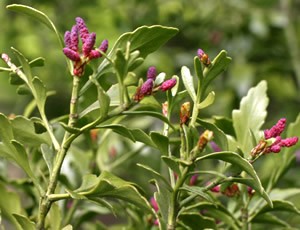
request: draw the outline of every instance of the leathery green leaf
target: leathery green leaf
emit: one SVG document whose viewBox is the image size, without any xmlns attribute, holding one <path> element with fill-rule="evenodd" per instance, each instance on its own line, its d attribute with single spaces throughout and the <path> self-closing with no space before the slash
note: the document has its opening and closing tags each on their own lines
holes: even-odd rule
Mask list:
<svg viewBox="0 0 300 230">
<path fill-rule="evenodd" d="M 223 152 L 218 152 L 205 155 L 197 158 L 195 161 L 196 162 L 207 159 L 214 159 L 221 160 L 227 162 L 228 162 L 239 167 L 243 170 L 249 175 L 253 178 L 253 184 L 254 182 L 257 189 L 257 190 L 260 194 L 264 194 L 265 192 L 260 180 L 255 170 L 252 165 L 238 154 L 233 152 L 227 151 Z M 272 201 L 269 199 L 265 200 L 267 201 L 270 207 L 272 207 Z"/>
<path fill-rule="evenodd" d="M 0 113 L 0 137 L 3 143 L 10 143 L 10 140 L 14 139 L 13 130 L 11 126 L 11 124 L 9 120 L 4 114 Z"/>
<path fill-rule="evenodd" d="M 90 185 L 85 185 L 84 192 L 79 193 L 92 200 L 96 197 L 111 197 L 116 198 L 127 201 L 134 204 L 148 212 L 152 212 L 151 206 L 147 200 L 142 194 L 143 192 L 141 188 L 137 185 L 133 183 L 124 180 L 104 170 L 97 179 L 97 183 L 94 185 L 95 179 L 93 178 L 91 182 L 84 182 Z M 92 187 L 88 190 L 87 187 Z M 82 191 L 82 188 L 77 189 Z"/>
<path fill-rule="evenodd" d="M 29 65 L 28 61 L 22 53 L 16 49 L 12 47 L 11 48 L 16 56 L 17 56 L 18 59 L 23 68 L 23 71 L 25 75 L 17 75 L 22 78 L 22 80 L 26 82 L 27 84 L 31 84 L 32 74 L 31 69 Z"/>
<path fill-rule="evenodd" d="M 180 176 L 181 174 L 179 166 L 179 163 L 177 162 L 175 157 L 174 156 L 170 157 L 166 156 L 161 156 L 162 159 L 168 167 L 172 169 L 176 174 Z"/>
<path fill-rule="evenodd" d="M 280 200 L 273 200 L 273 208 L 266 204 L 260 209 L 251 217 L 250 218 L 251 220 L 262 214 L 269 212 L 276 211 L 284 211 L 294 213 L 300 215 L 300 211 L 292 202 Z"/>
<path fill-rule="evenodd" d="M 168 155 L 169 144 L 169 140 L 168 137 L 161 134 L 157 132 L 151 132 L 150 135 L 151 138 L 153 142 L 154 142 L 158 149 L 161 153 L 163 155 Z"/>
<path fill-rule="evenodd" d="M 61 213 L 60 209 L 57 203 L 53 203 L 49 212 L 49 215 L 47 215 L 47 218 L 51 227 L 51 230 L 61 230 L 61 224 L 62 220 Z"/>
<path fill-rule="evenodd" d="M 185 185 L 180 188 L 180 190 L 182 190 L 187 191 L 197 195 L 200 196 L 206 200 L 212 202 L 210 203 L 214 203 L 214 202 L 213 198 L 209 194 L 204 191 L 205 188 L 201 187 L 203 188 L 196 186 L 187 186 Z"/>
<path fill-rule="evenodd" d="M 21 204 L 20 197 L 17 193 L 10 191 L 8 191 L 4 185 L 5 184 L 0 183 L 0 195 L 1 193 L 0 200 L 0 207 L 2 216 L 3 216 L 16 227 L 17 230 L 23 230 L 19 223 L 16 220 L 13 215 L 14 214 L 19 214 L 21 215 L 25 213 L 25 212 L 22 208 Z"/>
<path fill-rule="evenodd" d="M 34 222 L 30 221 L 27 217 L 19 214 L 13 214 L 13 215 L 17 222 L 21 225 L 24 230 L 36 230 L 36 226 Z"/>
<path fill-rule="evenodd" d="M 233 110 L 232 114 L 233 120 L 233 125 L 236 135 L 238 143 L 240 147 L 244 154 L 245 158 L 249 158 L 251 149 L 256 146 L 252 146 L 252 142 L 250 136 L 249 130 L 253 130 L 252 131 L 255 136 L 255 139 L 258 140 L 259 131 L 265 120 L 267 113 L 266 109 L 268 104 L 269 100 L 266 94 L 267 86 L 266 81 L 262 81 L 255 87 L 251 88 L 248 92 L 247 96 L 243 97 L 240 103 L 240 110 Z"/>
<path fill-rule="evenodd" d="M 241 229 L 240 228 L 240 224 L 238 220 L 221 204 L 220 203 L 218 204 L 214 203 L 214 204 L 204 201 L 201 201 L 201 202 L 194 204 L 185 208 L 186 211 L 195 209 L 200 210 L 208 210 L 208 212 L 206 214 L 222 221 L 226 223 L 234 229 L 237 230 Z"/>
<path fill-rule="evenodd" d="M 185 66 L 183 66 L 181 70 L 182 80 L 184 85 L 190 96 L 195 103 L 196 100 L 196 96 L 194 84 L 193 77 L 191 74 L 189 69 Z"/>
<path fill-rule="evenodd" d="M 215 220 L 209 217 L 202 216 L 200 213 L 196 212 L 184 212 L 179 216 L 179 220 L 183 222 L 184 224 L 192 229 L 217 229 L 216 225 Z"/>
<path fill-rule="evenodd" d="M 211 64 L 207 69 L 206 67 L 203 74 L 204 76 L 203 85 L 202 83 L 201 88 L 204 92 L 205 91 L 210 82 L 217 77 L 220 73 L 224 71 L 230 63 L 232 59 L 231 58 L 227 56 L 227 52 L 224 50 L 222 50 L 214 59 L 211 63 Z"/>
<path fill-rule="evenodd" d="M 114 60 L 118 49 L 125 51 L 127 46 L 127 43 L 130 42 L 130 47 L 129 54 L 137 50 L 140 52 L 138 56 L 145 59 L 150 53 L 155 51 L 168 41 L 171 38 L 177 34 L 178 30 L 177 28 L 170 27 L 166 27 L 159 25 L 155 25 L 153 26 L 143 26 L 138 28 L 132 32 L 128 32 L 121 35 L 114 45 L 110 51 L 107 56 L 112 60 Z M 107 59 L 104 59 L 98 68 L 96 78 L 100 78 L 103 74 L 114 71 L 110 63 Z M 91 83 L 89 80 L 80 91 L 80 95 L 84 93 L 91 85 Z"/>
<path fill-rule="evenodd" d="M 213 104 L 215 99 L 215 92 L 213 91 L 211 91 L 203 101 L 197 105 L 198 110 L 199 109 L 203 109 Z"/>
<path fill-rule="evenodd" d="M 270 224 L 277 225 L 285 227 L 290 227 L 290 225 L 286 222 L 276 216 L 269 213 L 265 213 L 255 217 L 252 221 L 252 223 L 257 223 L 266 224 L 266 223 Z"/>
<path fill-rule="evenodd" d="M 61 230 L 73 230 L 73 229 L 72 225 L 68 225 L 66 226 Z"/>
<path fill-rule="evenodd" d="M 36 102 L 40 109 L 44 110 L 44 108 L 47 96 L 46 89 L 43 83 L 38 77 L 34 77 L 32 81 L 32 83 L 34 87 L 36 93 L 35 98 Z"/>
<path fill-rule="evenodd" d="M 119 124 L 116 124 L 112 125 L 107 125 L 97 126 L 97 128 L 104 129 L 111 129 L 115 132 L 121 135 L 122 136 L 126 137 L 133 141 L 134 142 L 136 141 L 130 130 L 124 126 Z"/>
</svg>

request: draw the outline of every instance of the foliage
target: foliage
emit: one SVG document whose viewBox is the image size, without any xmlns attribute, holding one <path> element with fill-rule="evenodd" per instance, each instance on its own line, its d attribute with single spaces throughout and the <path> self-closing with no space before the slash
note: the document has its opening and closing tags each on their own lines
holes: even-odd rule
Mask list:
<svg viewBox="0 0 300 230">
<path fill-rule="evenodd" d="M 46 108 L 53 91 L 49 90 L 53 85 L 50 80 L 44 81 L 35 67 L 43 67 L 46 59 L 37 57 L 29 58 L 18 49 L 10 48 L 16 60 L 1 51 L 1 56 L 6 66 L 0 69 L 16 88 L 17 93 L 31 99 L 21 115 L 8 115 L 0 113 L 0 156 L 4 166 L 14 163 L 23 176 L 11 178 L 4 173 L 0 173 L 0 228 L 5 228 L 1 221 L 5 219 L 17 229 L 169 229 L 249 229 L 253 226 L 265 227 L 271 225 L 292 229 L 299 221 L 300 207 L 290 199 L 300 193 L 294 185 L 276 189 L 295 160 L 294 152 L 299 147 L 300 113 L 296 120 L 288 126 L 286 139 L 280 137 L 283 127 L 279 134 L 268 138 L 261 132 L 268 112 L 269 99 L 267 92 L 269 84 L 264 79 L 247 91 L 241 90 L 242 98 L 238 109 L 233 110 L 230 117 L 208 112 L 219 99 L 218 86 L 223 72 L 227 70 L 236 54 L 222 50 L 213 58 L 204 52 L 197 56 L 188 55 L 188 61 L 180 67 L 180 75 L 153 72 L 142 78 L 140 67 L 148 68 L 147 57 L 156 52 L 180 31 L 174 27 L 157 25 L 151 26 L 143 25 L 121 35 L 107 51 L 91 45 L 89 52 L 84 52 L 93 38 L 84 38 L 82 28 L 79 28 L 83 53 L 76 49 L 70 52 L 78 53 L 78 59 L 64 52 L 69 74 L 73 82 L 70 95 L 69 111 L 50 117 Z M 48 15 L 30 6 L 14 4 L 8 5 L 7 9 L 29 16 L 50 29 L 44 32 L 54 35 L 60 46 L 56 61 L 63 62 L 63 37 Z M 108 214 L 125 221 L 118 223 L 109 223 L 95 219 L 96 215 L 103 216 Z M 169 1 L 159 11 L 175 10 L 176 1 Z M 294 222 L 285 221 L 284 210 L 296 217 Z M 264 163 L 272 160 L 277 167 L 270 167 L 265 174 Z M 272 153 L 275 145 L 283 147 L 281 153 Z M 178 10 L 186 4 L 178 1 Z M 97 52 L 97 59 L 93 60 L 92 52 Z M 238 63 L 238 69 L 248 64 Z M 188 37 L 188 30 L 183 30 L 184 35 Z M 65 35 L 65 46 L 69 48 Z"/>
</svg>

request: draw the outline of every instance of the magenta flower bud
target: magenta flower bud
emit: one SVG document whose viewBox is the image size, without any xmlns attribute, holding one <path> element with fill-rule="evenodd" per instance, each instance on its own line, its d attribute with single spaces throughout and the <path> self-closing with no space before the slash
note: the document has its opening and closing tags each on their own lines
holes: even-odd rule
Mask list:
<svg viewBox="0 0 300 230">
<path fill-rule="evenodd" d="M 171 78 L 173 79 L 170 79 L 164 82 L 163 83 L 159 88 L 160 90 L 165 91 L 172 89 L 176 84 L 177 82 L 176 78 Z"/>
<path fill-rule="evenodd" d="M 208 56 L 202 49 L 198 49 L 197 53 L 200 60 L 205 66 L 209 66 L 211 64 L 210 60 Z"/>
<path fill-rule="evenodd" d="M 219 191 L 220 193 L 220 185 L 218 185 L 210 189 L 210 191 L 218 193 Z M 211 182 L 207 182 L 206 185 L 207 186 L 211 184 Z"/>
<path fill-rule="evenodd" d="M 159 220 L 157 218 L 154 223 L 155 226 L 158 226 L 159 224 Z"/>
<path fill-rule="evenodd" d="M 221 150 L 215 142 L 211 141 L 210 144 L 214 151 L 215 152 L 221 152 Z"/>
<path fill-rule="evenodd" d="M 269 150 L 270 152 L 277 153 L 281 151 L 281 147 L 278 145 L 272 145 Z"/>
<path fill-rule="evenodd" d="M 268 129 L 264 130 L 265 139 L 269 139 L 273 137 L 275 138 L 281 134 L 284 130 L 285 128 L 286 120 L 287 119 L 284 118 L 280 119 L 269 131 Z"/>
<path fill-rule="evenodd" d="M 72 28 L 70 35 L 70 47 L 67 47 L 75 51 L 78 51 L 78 46 L 79 42 L 78 37 L 78 26 L 76 25 L 75 24 Z"/>
<path fill-rule="evenodd" d="M 190 179 L 189 185 L 192 186 L 196 184 L 198 176 L 198 174 L 194 174 L 196 175 L 193 175 Z"/>
<path fill-rule="evenodd" d="M 157 212 L 159 208 L 158 207 L 156 200 L 155 201 L 154 197 L 151 197 L 150 202 L 151 200 L 151 204 L 155 211 Z"/>
<path fill-rule="evenodd" d="M 83 19 L 79 17 L 76 17 L 76 22 L 79 29 L 79 33 L 82 41 L 84 45 L 86 39 L 89 35 L 89 32 L 87 27 Z"/>
<path fill-rule="evenodd" d="M 150 79 L 155 80 L 155 78 L 157 74 L 156 68 L 153 66 L 151 67 L 149 67 L 147 74 L 147 79 Z"/>
<path fill-rule="evenodd" d="M 106 52 L 108 48 L 108 40 L 103 40 L 103 41 L 100 46 L 99 49 L 105 53 L 106 53 Z"/>
<path fill-rule="evenodd" d="M 281 141 L 279 145 L 282 147 L 290 147 L 294 145 L 298 142 L 298 137 L 289 137 L 291 138 L 287 138 L 282 140 Z"/>
<path fill-rule="evenodd" d="M 89 34 L 89 35 L 86 39 L 83 45 L 82 50 L 83 53 L 85 57 L 89 56 L 89 55 L 93 48 L 95 43 L 96 37 L 96 33 L 92 32 L 94 33 Z"/>
<path fill-rule="evenodd" d="M 70 31 L 66 31 L 64 35 L 64 42 L 67 48 L 71 48 L 71 36 L 70 38 L 71 32 Z"/>
<path fill-rule="evenodd" d="M 80 60 L 80 55 L 76 52 L 73 50 L 69 48 L 63 48 L 63 52 L 65 55 L 67 57 L 71 60 L 76 62 Z"/>
<path fill-rule="evenodd" d="M 91 50 L 91 52 L 89 54 L 89 58 L 92 59 L 98 58 L 102 56 L 101 53 L 96 50 Z"/>
<path fill-rule="evenodd" d="M 140 91 L 140 95 L 151 95 L 153 86 L 153 81 L 152 79 L 148 79 L 142 86 Z"/>
</svg>

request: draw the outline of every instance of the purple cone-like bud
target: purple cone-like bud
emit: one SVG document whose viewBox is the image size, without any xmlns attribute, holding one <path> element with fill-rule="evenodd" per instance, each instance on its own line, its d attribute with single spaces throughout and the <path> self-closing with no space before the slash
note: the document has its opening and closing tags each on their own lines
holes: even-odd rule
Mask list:
<svg viewBox="0 0 300 230">
<path fill-rule="evenodd" d="M 209 66 L 211 64 L 210 60 L 208 56 L 202 49 L 198 49 L 197 53 L 200 60 L 205 66 Z"/>
<path fill-rule="evenodd" d="M 194 174 L 196 175 L 193 175 L 190 179 L 189 185 L 192 186 L 196 184 L 198 178 L 198 174 Z"/>
<path fill-rule="evenodd" d="M 285 128 L 286 120 L 287 119 L 284 118 L 280 119 L 269 131 L 268 129 L 264 130 L 265 139 L 269 139 L 273 137 L 275 138 L 281 134 Z"/>
<path fill-rule="evenodd" d="M 177 82 L 176 78 L 171 78 L 173 79 L 170 79 L 164 82 L 163 83 L 159 88 L 160 90 L 165 91 L 172 89 L 176 84 Z"/>
<path fill-rule="evenodd" d="M 108 40 L 103 40 L 103 41 L 100 46 L 99 49 L 105 53 L 106 53 L 106 52 L 108 48 Z"/>
<path fill-rule="evenodd" d="M 287 138 L 282 140 L 281 141 L 279 145 L 283 147 L 290 147 L 294 145 L 298 142 L 298 137 L 289 137 L 291 138 Z"/>
<path fill-rule="evenodd" d="M 71 36 L 70 38 L 71 32 L 70 31 L 66 31 L 64 35 L 64 42 L 67 48 L 70 48 L 71 46 Z"/>
<path fill-rule="evenodd" d="M 201 49 L 198 49 L 197 52 L 199 58 L 201 59 L 203 56 L 204 54 L 205 56 L 205 52 Z"/>
<path fill-rule="evenodd" d="M 142 86 L 140 91 L 140 95 L 150 95 L 152 91 L 153 85 L 153 81 L 152 79 L 148 79 Z"/>
<path fill-rule="evenodd" d="M 96 37 L 96 33 L 92 32 L 94 33 L 89 34 L 89 35 L 86 39 L 83 45 L 82 50 L 83 53 L 85 57 L 89 56 L 89 55 L 93 48 L 95 43 Z"/>
<path fill-rule="evenodd" d="M 75 61 L 75 62 L 80 60 L 80 55 L 76 52 L 73 50 L 69 48 L 63 48 L 63 52 L 70 60 Z"/>
<path fill-rule="evenodd" d="M 89 32 L 87 27 L 83 19 L 79 17 L 76 17 L 76 22 L 79 29 L 79 33 L 82 41 L 84 45 L 86 39 L 89 35 Z"/>
<path fill-rule="evenodd" d="M 151 67 L 149 67 L 147 74 L 147 79 L 150 79 L 155 80 L 155 78 L 157 74 L 156 68 L 153 66 Z"/>
<path fill-rule="evenodd" d="M 79 42 L 78 37 L 78 26 L 76 25 L 75 24 L 72 28 L 70 35 L 70 47 L 67 47 L 75 51 L 78 51 L 78 46 Z"/>
</svg>

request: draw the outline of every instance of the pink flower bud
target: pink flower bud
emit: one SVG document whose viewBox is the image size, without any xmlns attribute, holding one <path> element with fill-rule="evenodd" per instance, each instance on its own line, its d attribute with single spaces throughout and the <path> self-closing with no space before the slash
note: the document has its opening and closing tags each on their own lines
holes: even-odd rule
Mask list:
<svg viewBox="0 0 300 230">
<path fill-rule="evenodd" d="M 198 174 L 194 174 L 196 175 L 193 175 L 190 179 L 189 185 L 192 186 L 196 184 L 198 178 Z"/>
<path fill-rule="evenodd" d="M 294 145 L 298 142 L 298 137 L 289 137 L 291 138 L 287 138 L 282 140 L 281 141 L 279 145 L 282 147 L 290 147 Z"/>
<path fill-rule="evenodd" d="M 197 53 L 200 60 L 205 66 L 209 66 L 211 64 L 210 60 L 208 56 L 202 49 L 198 49 Z"/>
<path fill-rule="evenodd" d="M 159 209 L 156 201 L 153 196 L 152 198 L 151 196 L 150 202 L 151 200 L 151 204 L 155 211 L 157 212 Z"/>
<path fill-rule="evenodd" d="M 105 53 L 106 53 L 106 52 L 108 48 L 108 40 L 103 40 L 103 41 L 100 46 L 99 49 Z"/>
<path fill-rule="evenodd" d="M 80 60 L 80 55 L 76 52 L 73 50 L 69 48 L 63 48 L 63 52 L 65 55 L 67 57 L 71 60 L 76 62 Z"/>
<path fill-rule="evenodd" d="M 187 124 L 188 121 L 190 117 L 190 102 L 186 102 L 182 104 L 180 110 L 180 126 L 184 125 L 182 124 Z"/>
<path fill-rule="evenodd" d="M 79 29 L 79 33 L 82 41 L 84 45 L 86 39 L 89 35 L 89 32 L 87 27 L 83 19 L 79 17 L 76 17 L 76 22 Z"/>
<path fill-rule="evenodd" d="M 70 35 L 70 47 L 67 47 L 75 51 L 78 51 L 78 46 L 79 42 L 78 37 L 78 26 L 76 25 L 75 24 L 72 28 Z"/>
<path fill-rule="evenodd" d="M 160 90 L 165 91 L 172 89 L 176 84 L 177 82 L 176 78 L 171 78 L 173 79 L 170 79 L 164 82 L 163 83 L 159 88 Z"/>
<path fill-rule="evenodd" d="M 264 130 L 265 139 L 268 139 L 273 137 L 275 138 L 281 134 L 284 130 L 285 128 L 286 120 L 287 119 L 284 118 L 280 119 L 269 131 L 268 129 Z"/>
<path fill-rule="evenodd" d="M 64 35 L 64 42 L 67 48 L 71 48 L 71 36 L 70 38 L 71 32 L 70 31 L 66 31 Z"/>
<path fill-rule="evenodd" d="M 96 38 L 96 32 L 95 34 L 94 32 L 88 35 L 83 45 L 82 50 L 83 53 L 85 57 L 88 57 L 94 46 Z"/>
<path fill-rule="evenodd" d="M 149 67 L 147 74 L 147 79 L 150 79 L 155 80 L 155 79 L 157 72 L 155 67 L 153 66 L 151 67 Z"/>
<path fill-rule="evenodd" d="M 142 86 L 140 91 L 140 95 L 151 95 L 152 90 L 153 86 L 153 81 L 152 79 L 148 79 Z"/>
</svg>

